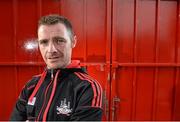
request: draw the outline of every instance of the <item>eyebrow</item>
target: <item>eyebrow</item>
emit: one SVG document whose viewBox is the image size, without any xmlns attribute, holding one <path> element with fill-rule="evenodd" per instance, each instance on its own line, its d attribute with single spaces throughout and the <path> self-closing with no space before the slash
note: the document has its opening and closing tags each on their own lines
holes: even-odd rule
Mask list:
<svg viewBox="0 0 180 122">
<path fill-rule="evenodd" d="M 52 38 L 55 39 L 60 39 L 67 40 L 64 38 L 59 36 L 55 36 L 55 37 Z"/>
<path fill-rule="evenodd" d="M 56 37 L 53 37 L 53 39 L 61 39 L 66 41 L 66 39 L 62 37 L 58 36 L 54 36 Z M 39 42 L 47 40 L 48 41 L 50 39 L 42 39 L 38 40 L 37 38 L 38 43 Z"/>
<path fill-rule="evenodd" d="M 49 39 L 42 39 L 40 40 L 36 40 L 39 42 L 44 41 Z"/>
</svg>

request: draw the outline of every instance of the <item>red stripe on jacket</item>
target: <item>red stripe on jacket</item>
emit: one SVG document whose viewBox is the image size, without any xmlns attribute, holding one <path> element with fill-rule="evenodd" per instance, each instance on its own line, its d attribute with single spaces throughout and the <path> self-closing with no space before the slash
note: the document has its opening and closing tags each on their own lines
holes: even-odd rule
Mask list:
<svg viewBox="0 0 180 122">
<path fill-rule="evenodd" d="M 60 71 L 61 70 L 58 70 L 55 76 L 55 78 L 54 82 L 53 87 L 50 98 L 48 102 L 47 106 L 43 115 L 43 121 L 46 121 L 47 115 L 48 112 L 53 98 L 55 93 L 57 82 L 57 78 Z"/>
<path fill-rule="evenodd" d="M 40 87 L 44 80 L 47 73 L 47 70 L 43 72 L 41 77 L 36 86 L 33 92 L 29 98 L 29 100 L 31 103 L 33 99 Z"/>
<path fill-rule="evenodd" d="M 99 82 L 91 77 L 90 75 L 84 74 L 84 75 L 90 79 L 93 79 L 98 88 L 99 88 L 100 97 L 99 98 L 99 102 L 100 102 L 99 104 L 102 108 L 102 92 L 103 94 L 102 90 L 103 91 L 101 86 Z M 98 102 L 97 105 L 98 107 Z M 81 74 L 83 74 L 82 72 Z M 98 87 L 98 86 L 99 86 L 100 87 Z"/>
<path fill-rule="evenodd" d="M 103 102 L 99 100 L 101 100 L 101 95 L 102 91 L 101 93 L 102 90 L 99 89 L 101 89 L 97 84 L 95 81 L 96 80 L 94 80 L 83 73 L 75 72 L 75 73 L 81 80 L 85 80 L 91 83 L 92 89 L 93 89 L 94 97 L 93 95 L 92 105 L 90 106 L 95 107 L 101 107 L 102 103 L 100 102 Z M 97 91 L 96 89 L 97 87 Z M 101 104 L 98 104 L 99 103 Z"/>
</svg>

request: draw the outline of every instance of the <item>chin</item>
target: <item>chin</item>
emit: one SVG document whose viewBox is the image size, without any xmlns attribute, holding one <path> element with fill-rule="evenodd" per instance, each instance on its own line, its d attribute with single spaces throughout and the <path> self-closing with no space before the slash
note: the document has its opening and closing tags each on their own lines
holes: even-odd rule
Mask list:
<svg viewBox="0 0 180 122">
<path fill-rule="evenodd" d="M 50 69 L 57 69 L 59 67 L 56 65 L 48 65 L 47 68 Z"/>
<path fill-rule="evenodd" d="M 50 65 L 49 64 L 48 69 L 55 69 L 60 68 L 64 68 L 64 66 L 60 65 Z"/>
</svg>

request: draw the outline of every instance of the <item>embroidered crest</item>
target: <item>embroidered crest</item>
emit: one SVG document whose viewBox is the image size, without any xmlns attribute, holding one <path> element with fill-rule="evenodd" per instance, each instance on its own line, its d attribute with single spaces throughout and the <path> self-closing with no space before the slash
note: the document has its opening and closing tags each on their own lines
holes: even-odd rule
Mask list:
<svg viewBox="0 0 180 122">
<path fill-rule="evenodd" d="M 66 103 L 66 98 L 64 98 L 64 101 L 61 101 L 61 105 L 59 106 L 57 106 L 56 111 L 57 109 L 57 114 L 64 114 L 68 116 L 71 114 L 68 114 L 72 112 L 72 109 L 70 109 L 70 102 Z"/>
</svg>

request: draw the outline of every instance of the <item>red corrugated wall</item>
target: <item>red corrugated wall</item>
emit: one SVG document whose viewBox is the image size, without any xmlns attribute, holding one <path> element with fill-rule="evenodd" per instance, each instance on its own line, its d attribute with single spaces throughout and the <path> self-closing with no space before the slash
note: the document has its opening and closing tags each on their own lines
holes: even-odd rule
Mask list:
<svg viewBox="0 0 180 122">
<path fill-rule="evenodd" d="M 60 14 L 65 16 L 71 20 L 76 34 L 78 38 L 78 43 L 73 53 L 73 59 L 80 59 L 83 67 L 84 65 L 91 75 L 99 81 L 103 87 L 104 95 L 103 99 L 104 103 L 103 107 L 104 111 L 104 120 L 180 120 L 180 50 L 180 4 L 179 0 L 35 0 L 2 0 L 0 3 L 0 57 L 0 75 L 1 79 L 0 92 L 0 120 L 6 120 L 8 119 L 16 100 L 23 86 L 32 76 L 41 72 L 44 66 L 42 59 L 37 49 L 27 49 L 27 44 L 36 40 L 37 22 L 40 17 L 47 14 Z"/>
</svg>

